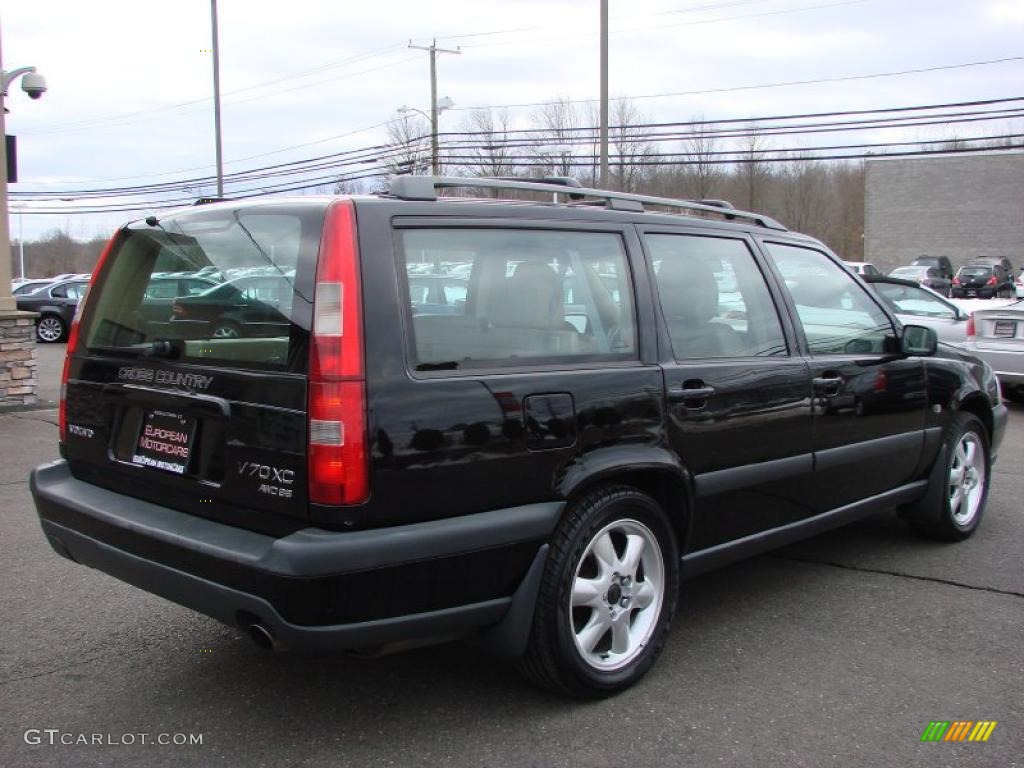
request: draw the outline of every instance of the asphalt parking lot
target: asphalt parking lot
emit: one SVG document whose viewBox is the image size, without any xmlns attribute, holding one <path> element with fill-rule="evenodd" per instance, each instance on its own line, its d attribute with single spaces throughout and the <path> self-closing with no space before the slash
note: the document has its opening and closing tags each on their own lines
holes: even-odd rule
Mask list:
<svg viewBox="0 0 1024 768">
<path fill-rule="evenodd" d="M 613 700 L 582 704 L 535 690 L 511 669 L 460 643 L 377 659 L 267 655 L 228 627 L 55 556 L 39 530 L 25 479 L 32 466 L 56 458 L 56 411 L 44 409 L 0 414 L 0 536 L 4 549 L 4 578 L 0 587 L 0 766 L 152 766 L 663 766 L 667 765 L 836 766 L 1024 766 L 1024 465 L 1024 407 L 1013 405 L 983 525 L 974 538 L 959 545 L 918 540 L 890 513 L 687 582 L 670 643 L 651 676 Z M 988 743 L 920 743 L 929 720 L 998 720 Z M 63 734 L 102 734 L 105 741 L 136 743 L 51 745 L 26 743 L 28 730 L 58 729 Z M 202 734 L 202 744 L 184 746 L 140 744 L 139 734 Z M 58 377 L 63 347 L 40 347 L 40 376 Z"/>
</svg>

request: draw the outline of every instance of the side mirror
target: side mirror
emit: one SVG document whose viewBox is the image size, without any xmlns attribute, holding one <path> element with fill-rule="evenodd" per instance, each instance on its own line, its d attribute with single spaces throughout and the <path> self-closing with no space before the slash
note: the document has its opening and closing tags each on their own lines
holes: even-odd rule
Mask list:
<svg viewBox="0 0 1024 768">
<path fill-rule="evenodd" d="M 924 326 L 912 325 L 905 325 L 900 340 L 901 351 L 906 355 L 915 356 L 930 356 L 936 354 L 938 341 L 936 332 L 932 329 Z"/>
</svg>

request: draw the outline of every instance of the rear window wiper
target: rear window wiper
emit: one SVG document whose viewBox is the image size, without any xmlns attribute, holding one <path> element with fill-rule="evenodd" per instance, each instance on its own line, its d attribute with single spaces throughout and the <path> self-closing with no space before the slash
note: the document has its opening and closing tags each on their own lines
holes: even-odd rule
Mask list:
<svg viewBox="0 0 1024 768">
<path fill-rule="evenodd" d="M 455 361 L 444 361 L 446 362 L 428 363 L 422 363 L 417 365 L 415 370 L 420 371 L 454 370 L 459 368 L 459 362 Z"/>
</svg>

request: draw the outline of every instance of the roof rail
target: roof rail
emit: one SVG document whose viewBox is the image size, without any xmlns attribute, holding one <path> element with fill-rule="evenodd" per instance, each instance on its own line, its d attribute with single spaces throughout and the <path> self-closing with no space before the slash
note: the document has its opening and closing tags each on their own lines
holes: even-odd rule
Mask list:
<svg viewBox="0 0 1024 768">
<path fill-rule="evenodd" d="M 735 209 L 723 201 L 696 201 L 665 198 L 577 186 L 562 182 L 553 183 L 549 181 L 515 180 L 492 177 L 442 177 L 401 175 L 391 179 L 389 191 L 391 196 L 404 200 L 432 201 L 437 199 L 437 190 L 443 188 L 472 187 L 495 189 L 513 189 L 554 193 L 565 192 L 568 185 L 571 189 L 571 197 L 576 198 L 583 196 L 604 199 L 610 209 L 641 211 L 645 204 L 709 213 L 731 219 L 745 219 L 765 228 L 787 231 L 786 227 L 773 219 L 762 214 Z"/>
</svg>

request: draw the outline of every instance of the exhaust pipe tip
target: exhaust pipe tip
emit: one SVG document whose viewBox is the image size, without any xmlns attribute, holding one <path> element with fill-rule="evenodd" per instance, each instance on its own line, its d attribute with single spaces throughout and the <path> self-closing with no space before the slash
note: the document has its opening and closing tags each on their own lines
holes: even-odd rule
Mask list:
<svg viewBox="0 0 1024 768">
<path fill-rule="evenodd" d="M 273 651 L 278 650 L 279 645 L 270 630 L 263 625 L 258 623 L 252 623 L 247 628 L 248 634 L 257 646 L 267 651 Z"/>
</svg>

